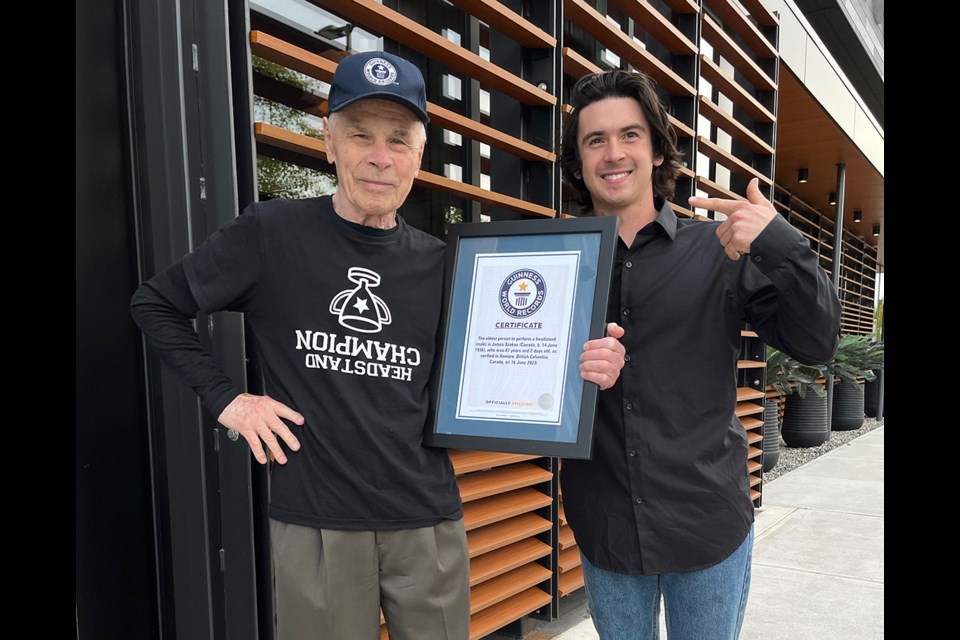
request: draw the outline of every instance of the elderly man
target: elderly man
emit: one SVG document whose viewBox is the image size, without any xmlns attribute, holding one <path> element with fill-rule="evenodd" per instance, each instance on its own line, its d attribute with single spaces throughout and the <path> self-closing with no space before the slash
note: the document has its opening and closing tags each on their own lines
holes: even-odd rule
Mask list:
<svg viewBox="0 0 960 640">
<path fill-rule="evenodd" d="M 398 213 L 418 173 L 425 144 L 428 119 L 422 74 L 410 62 L 385 52 L 369 52 L 345 57 L 335 72 L 324 122 L 328 158 L 337 171 L 338 185 L 335 195 L 303 200 L 274 200 L 253 204 L 186 257 L 139 287 L 131 303 L 134 318 L 168 367 L 195 392 L 220 423 L 242 434 L 259 463 L 268 461 L 264 446 L 273 453 L 269 515 L 276 590 L 277 638 L 377 639 L 382 609 L 391 640 L 468 639 L 469 611 L 469 565 L 459 492 L 447 451 L 420 446 L 428 408 L 428 381 L 438 352 L 445 251 L 442 241 L 407 225 Z M 242 311 L 261 361 L 267 396 L 242 393 L 203 350 L 190 322 L 197 312 Z M 606 389 L 614 383 L 624 360 L 616 325 L 607 337 L 586 343 L 582 358 L 581 377 Z"/>
</svg>

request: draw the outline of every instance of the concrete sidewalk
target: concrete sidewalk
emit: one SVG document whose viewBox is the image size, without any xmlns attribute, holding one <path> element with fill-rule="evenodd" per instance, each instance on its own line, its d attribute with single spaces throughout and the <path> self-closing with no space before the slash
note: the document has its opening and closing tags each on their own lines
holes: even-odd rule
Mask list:
<svg viewBox="0 0 960 640">
<path fill-rule="evenodd" d="M 879 427 L 764 485 L 762 505 L 757 511 L 751 588 L 741 640 L 875 640 L 884 638 L 884 427 Z M 560 640 L 598 640 L 582 595 L 560 618 L 539 631 L 536 637 Z M 661 619 L 661 638 L 667 638 Z M 562 629 L 554 636 L 550 631 Z"/>
</svg>

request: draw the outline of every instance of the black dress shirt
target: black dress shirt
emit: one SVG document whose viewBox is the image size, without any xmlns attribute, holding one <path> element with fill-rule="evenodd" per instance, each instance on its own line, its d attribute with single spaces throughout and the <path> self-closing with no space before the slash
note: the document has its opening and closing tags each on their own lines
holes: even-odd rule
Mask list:
<svg viewBox="0 0 960 640">
<path fill-rule="evenodd" d="M 751 245 L 751 252 L 735 262 L 727 257 L 715 233 L 718 223 L 677 218 L 668 202 L 658 200 L 659 217 L 639 231 L 630 248 L 619 240 L 607 316 L 625 329 L 626 362 L 616 385 L 600 393 L 591 460 L 563 460 L 561 470 L 563 505 L 581 551 L 598 568 L 621 573 L 649 575 L 699 570 L 718 563 L 739 547 L 755 520 L 748 484 L 746 431 L 735 414 L 738 358 L 744 321 L 765 341 L 807 363 L 828 361 L 837 346 L 841 310 L 836 291 L 804 236 L 778 215 Z"/>
</svg>

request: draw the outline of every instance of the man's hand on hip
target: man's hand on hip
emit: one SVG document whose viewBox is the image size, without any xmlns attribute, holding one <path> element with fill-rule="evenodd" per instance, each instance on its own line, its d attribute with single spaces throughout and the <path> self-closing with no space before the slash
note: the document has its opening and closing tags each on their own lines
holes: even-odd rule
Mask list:
<svg viewBox="0 0 960 640">
<path fill-rule="evenodd" d="M 287 459 L 277 439 L 278 434 L 293 451 L 299 450 L 300 443 L 287 426 L 280 418 L 285 418 L 301 426 L 304 421 L 303 416 L 286 405 L 267 396 L 261 396 L 244 393 L 238 396 L 223 410 L 218 419 L 221 424 L 240 433 L 247 441 L 254 456 L 261 465 L 268 461 L 260 440 L 266 444 L 278 463 L 285 464 Z"/>
</svg>

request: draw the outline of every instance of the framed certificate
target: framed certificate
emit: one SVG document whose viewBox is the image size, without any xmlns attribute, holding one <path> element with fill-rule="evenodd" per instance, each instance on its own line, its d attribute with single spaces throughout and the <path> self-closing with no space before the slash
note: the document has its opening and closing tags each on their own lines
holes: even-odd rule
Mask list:
<svg viewBox="0 0 960 640">
<path fill-rule="evenodd" d="M 447 241 L 447 288 L 444 307 L 445 323 L 440 362 L 433 372 L 432 415 L 424 435 L 424 445 L 583 459 L 590 457 L 598 387 L 581 379 L 578 368 L 585 341 L 605 335 L 605 318 L 619 221 L 618 217 L 598 217 L 460 224 L 450 225 Z"/>
</svg>

